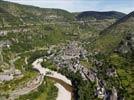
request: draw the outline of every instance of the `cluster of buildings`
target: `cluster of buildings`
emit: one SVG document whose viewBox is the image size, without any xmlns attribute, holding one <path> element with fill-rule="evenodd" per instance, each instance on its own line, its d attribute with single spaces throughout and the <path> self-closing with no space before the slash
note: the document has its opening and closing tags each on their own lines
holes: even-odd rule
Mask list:
<svg viewBox="0 0 134 100">
<path fill-rule="evenodd" d="M 84 59 L 87 60 L 86 55 L 87 57 L 87 52 L 82 46 L 81 47 L 77 41 L 72 41 L 74 42 L 70 42 L 67 46 L 63 47 L 58 55 L 54 56 L 53 60 L 57 65 L 58 66 L 61 68 L 62 67 L 67 67 L 67 68 L 75 73 L 78 71 L 79 71 L 83 79 L 88 80 L 88 79 L 92 81 L 95 81 L 95 77 L 96 77 L 94 72 L 90 69 L 87 68 L 80 63 L 80 59 Z"/>
<path fill-rule="evenodd" d="M 55 50 L 54 48 L 50 48 L 48 51 L 49 56 L 47 56 L 47 59 L 51 59 L 57 66 L 57 67 L 62 68 L 67 68 L 75 73 L 76 73 L 78 70 L 84 80 L 89 80 L 96 83 L 96 87 L 95 94 L 97 97 L 105 100 L 107 97 L 108 96 L 107 91 L 105 88 L 105 82 L 97 77 L 97 69 L 91 68 L 87 68 L 87 66 L 84 66 L 81 62 L 81 60 L 84 60 L 88 62 L 87 55 L 88 57 L 88 54 L 86 50 L 76 41 L 73 41 L 66 45 L 61 46 L 61 48 L 58 47 L 59 50 L 52 53 L 53 49 Z M 106 75 L 110 77 L 112 77 L 116 75 L 116 70 L 113 68 L 108 68 L 110 69 L 106 69 Z M 92 59 L 96 66 L 98 67 L 102 67 L 103 65 L 103 63 L 102 62 L 95 59 Z"/>
<path fill-rule="evenodd" d="M 108 96 L 107 91 L 105 88 L 105 82 L 103 80 L 99 79 L 98 79 L 96 70 L 91 68 L 88 68 L 82 65 L 80 62 L 81 59 L 87 60 L 88 63 L 87 56 L 88 55 L 86 49 L 85 51 L 83 47 L 78 44 L 78 42 L 74 41 L 72 42 L 71 42 L 66 46 L 62 48 L 62 49 L 58 55 L 54 56 L 53 55 L 53 60 L 57 65 L 58 66 L 61 68 L 63 67 L 67 67 L 67 68 L 75 73 L 78 71 L 79 71 L 81 75 L 84 80 L 89 80 L 93 82 L 96 82 L 96 87 L 95 94 L 97 97 L 105 100 L 107 97 Z M 106 75 L 110 76 L 111 77 L 115 76 L 116 74 L 116 70 L 113 68 L 108 68 L 110 69 L 106 69 Z M 95 61 L 93 62 L 97 65 L 95 66 L 102 67 L 103 65 L 104 64 L 100 61 L 98 61 L 94 59 Z"/>
<path fill-rule="evenodd" d="M 0 83 L 7 81 L 14 80 L 12 79 L 23 77 L 23 75 L 20 70 L 16 69 L 14 69 L 13 67 L 7 70 L 2 71 L 4 72 L 0 72 Z"/>
</svg>

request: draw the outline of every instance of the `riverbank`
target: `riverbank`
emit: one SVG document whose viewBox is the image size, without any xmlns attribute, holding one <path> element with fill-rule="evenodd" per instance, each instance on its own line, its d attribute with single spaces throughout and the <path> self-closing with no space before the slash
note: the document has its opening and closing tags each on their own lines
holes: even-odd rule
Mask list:
<svg viewBox="0 0 134 100">
<path fill-rule="evenodd" d="M 57 83 L 55 85 L 58 89 L 58 95 L 56 99 L 57 100 L 71 100 L 71 92 L 70 92 L 64 88 L 61 84 Z"/>
<path fill-rule="evenodd" d="M 56 81 L 56 83 L 55 85 L 58 89 L 58 95 L 56 100 L 71 100 L 72 96 L 72 89 L 71 91 L 67 90 L 71 88 L 66 89 L 68 88 L 64 85 L 67 85 L 71 87 L 72 85 L 71 81 L 61 74 L 54 71 L 52 71 L 49 69 L 42 67 L 41 62 L 44 60 L 40 58 L 36 60 L 32 63 L 33 68 L 39 71 L 40 73 L 41 74 L 45 76 L 50 77 L 50 78 L 55 80 Z M 58 81 L 57 82 L 56 79 L 58 80 L 60 81 L 58 84 Z M 64 83 L 65 84 L 61 84 L 61 82 Z"/>
<path fill-rule="evenodd" d="M 43 68 L 41 64 L 42 61 L 43 63 L 43 59 L 40 58 L 36 60 L 32 63 L 33 68 L 39 71 L 40 73 L 41 74 L 45 76 L 53 77 L 61 80 L 65 82 L 70 85 L 72 85 L 71 81 L 68 79 L 67 78 L 67 77 L 61 74 L 54 71 L 51 71 L 51 70 L 47 68 Z"/>
</svg>

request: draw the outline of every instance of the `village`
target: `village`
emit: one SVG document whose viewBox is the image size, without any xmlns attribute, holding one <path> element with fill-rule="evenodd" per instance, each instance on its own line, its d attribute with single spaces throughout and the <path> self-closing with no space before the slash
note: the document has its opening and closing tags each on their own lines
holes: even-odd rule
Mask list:
<svg viewBox="0 0 134 100">
<path fill-rule="evenodd" d="M 50 60 L 52 60 L 54 64 L 56 64 L 57 67 L 62 68 L 66 68 L 75 73 L 78 72 L 80 73 L 83 79 L 84 80 L 88 80 L 92 82 L 95 82 L 96 84 L 96 88 L 95 92 L 94 92 L 97 97 L 103 99 L 105 99 L 110 95 L 106 93 L 105 84 L 103 80 L 99 79 L 98 79 L 96 70 L 92 67 L 87 68 L 87 67 L 81 64 L 80 60 L 82 59 L 88 62 L 88 60 L 87 56 L 89 55 L 85 49 L 79 44 L 81 43 L 76 41 L 72 41 L 70 42 L 66 45 L 59 47 L 58 48 L 58 49 L 61 48 L 57 53 L 56 50 L 55 46 L 50 47 L 48 51 L 49 56 L 45 57 L 44 56 L 45 61 Z M 110 77 L 116 77 L 117 75 L 115 69 L 110 68 L 108 69 L 107 70 L 107 75 Z M 95 62 L 96 66 L 101 67 L 103 63 L 99 61 L 98 61 L 95 59 L 92 60 Z M 115 93 L 115 91 L 111 94 L 118 94 L 117 93 L 117 92 Z M 112 97 L 117 98 L 117 96 L 114 96 Z M 115 90 L 115 88 L 113 89 Z"/>
<path fill-rule="evenodd" d="M 73 73 L 79 72 L 84 80 L 88 80 L 96 83 L 96 91 L 95 89 L 94 93 L 97 97 L 102 99 L 107 98 L 108 94 L 107 96 L 105 88 L 105 84 L 102 79 L 98 79 L 96 71 L 94 68 L 89 66 L 89 68 L 85 67 L 87 66 L 82 65 L 81 60 L 83 60 L 87 62 L 88 64 L 88 60 L 87 56 L 89 55 L 86 50 L 82 47 L 81 43 L 76 41 L 70 41 L 68 44 L 64 45 L 56 46 L 54 45 L 50 46 L 48 50 L 47 51 L 47 56 L 45 56 L 43 57 L 43 61 L 51 60 L 58 68 L 68 68 L 69 70 L 75 72 Z M 16 69 L 15 70 L 14 63 L 19 57 L 15 59 L 10 61 L 12 66 L 11 69 L 7 70 L 8 71 L 4 70 L 4 72 L 0 73 L 0 82 L 9 81 L 22 77 L 23 77 L 23 75 L 20 70 Z M 11 94 L 11 98 L 16 92 L 17 94 L 20 93 L 20 95 L 27 93 L 28 93 L 28 91 L 26 92 L 23 91 L 28 90 L 30 91 L 38 87 L 41 83 L 42 79 L 39 78 L 39 81 L 38 78 L 34 80 L 31 80 L 32 84 L 31 82 L 32 85 L 27 85 L 18 90 L 16 90 Z M 116 71 L 113 69 L 107 69 L 107 75 L 110 76 L 116 76 Z M 103 63 L 94 59 L 93 61 L 94 61 L 97 66 L 102 66 Z M 5 44 L 2 44 L 8 47 L 7 45 L 9 45 L 9 42 L 5 42 Z M 44 73 L 42 68 L 42 70 L 39 70 L 41 74 Z M 114 88 L 114 93 L 112 94 L 116 94 L 115 91 L 116 91 Z M 1 58 L 2 60 L 2 56 L 1 54 Z M 40 75 L 37 77 L 41 77 Z M 54 76 L 58 76 L 60 75 L 56 75 Z M 49 70 L 46 71 L 49 72 Z M 64 78 L 63 80 L 65 81 Z M 35 82 L 38 81 L 40 82 Z M 117 98 L 116 96 L 115 98 Z"/>
</svg>

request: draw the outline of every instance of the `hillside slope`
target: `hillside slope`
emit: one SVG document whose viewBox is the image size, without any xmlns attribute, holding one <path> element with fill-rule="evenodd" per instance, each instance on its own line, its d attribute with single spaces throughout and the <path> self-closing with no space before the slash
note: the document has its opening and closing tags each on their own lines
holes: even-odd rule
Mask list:
<svg viewBox="0 0 134 100">
<path fill-rule="evenodd" d="M 0 26 L 3 27 L 4 27 L 5 24 L 5 26 L 10 25 L 15 25 L 22 24 L 19 18 L 16 17 L 11 14 L 4 9 L 0 7 Z"/>
<path fill-rule="evenodd" d="M 58 9 L 50 9 L 42 8 L 31 6 L 22 5 L 14 3 L 4 1 L 0 1 L 0 7 L 1 23 L 5 23 L 4 24 L 5 26 L 19 24 L 19 25 L 30 24 L 36 24 L 38 23 L 43 24 L 45 22 L 49 22 L 54 21 L 52 22 L 59 21 L 66 21 L 73 20 L 74 18 L 72 14 L 64 10 Z M 6 17 L 4 12 L 8 13 L 8 15 L 6 15 Z M 10 23 L 6 23 L 10 19 L 12 19 L 8 22 Z M 8 16 L 8 20 L 7 18 Z M 1 24 L 0 25 L 1 27 Z"/>
<path fill-rule="evenodd" d="M 115 23 L 110 26 L 101 32 L 99 38 L 95 41 L 95 45 L 94 43 L 93 46 L 94 50 L 96 50 L 104 53 L 109 52 L 113 50 L 117 47 L 118 47 L 119 43 L 124 39 L 126 38 L 126 37 L 129 33 L 133 33 L 134 31 L 134 12 L 133 12 L 129 14 L 119 20 Z"/>
<path fill-rule="evenodd" d="M 133 86 L 134 78 L 133 80 L 134 70 L 134 56 L 130 53 L 130 60 L 126 56 L 123 56 L 116 52 L 112 52 L 116 50 L 121 53 L 122 52 L 129 52 L 133 53 L 134 41 L 134 35 L 133 37 L 134 29 L 134 12 L 133 12 L 117 21 L 116 23 L 112 24 L 115 20 L 119 19 L 122 15 L 114 13 L 114 14 L 95 15 L 95 20 L 91 20 L 92 18 L 81 20 L 74 20 L 78 13 L 73 14 L 68 12 L 64 10 L 56 9 L 48 9 L 30 6 L 21 5 L 19 4 L 2 1 L 0 1 L 0 27 L 2 35 L 0 35 L 0 72 L 5 75 L 5 71 L 9 70 L 8 75 L 14 75 L 16 69 L 20 70 L 22 75 L 25 77 L 20 78 L 16 78 L 8 82 L 4 81 L 5 84 L 1 83 L 0 84 L 0 100 L 4 100 L 1 97 L 9 97 L 7 94 L 19 88 L 22 89 L 24 83 L 32 83 L 28 81 L 32 79 L 38 74 L 32 69 L 31 63 L 41 56 L 44 60 L 43 66 L 56 70 L 64 74 L 72 80 L 75 89 L 74 93 L 78 99 L 75 100 L 101 100 L 96 98 L 98 93 L 102 95 L 110 96 L 114 86 L 117 91 L 117 95 L 119 100 L 123 100 L 123 96 L 127 100 L 134 100 L 133 93 L 134 84 Z M 42 89 L 46 89 L 41 86 L 41 90 L 23 97 L 33 99 L 36 94 L 41 96 L 43 94 Z M 82 80 L 81 74 L 80 70 L 87 78 L 87 75 L 89 79 L 93 77 L 93 80 L 97 80 L 93 84 L 88 80 Z M 91 51 L 86 51 L 91 48 L 94 51 L 100 52 L 104 53 L 102 55 L 98 53 L 92 55 Z M 77 73 L 70 72 L 72 71 L 65 69 L 60 71 L 59 68 L 61 69 L 65 66 L 69 67 Z M 53 89 L 48 88 L 52 91 L 48 93 L 44 90 L 46 94 L 50 94 L 53 98 L 52 93 Z M 48 87 L 49 82 L 44 86 Z M 77 56 L 73 58 L 72 57 L 78 54 L 78 58 Z M 71 56 L 70 60 L 68 60 L 69 56 Z M 105 54 L 110 54 L 106 57 Z M 14 71 L 10 71 L 11 68 Z M 103 30 L 100 34 L 98 33 Z M 8 34 L 3 34 L 3 32 Z"/>
<path fill-rule="evenodd" d="M 77 13 L 77 17 L 76 15 L 77 20 L 87 20 L 91 19 L 89 20 L 94 19 L 98 20 L 109 19 L 119 19 L 126 15 L 126 14 L 120 12 L 112 11 L 104 12 L 90 11 L 84 11 L 86 12 Z"/>
<path fill-rule="evenodd" d="M 131 12 L 131 13 L 122 18 L 115 23 L 110 26 L 102 31 L 97 39 L 95 39 L 93 43 L 89 47 L 92 52 L 92 49 L 95 54 L 97 59 L 101 61 L 103 61 L 107 64 L 105 66 L 99 67 L 102 74 L 99 76 L 103 76 L 103 78 L 102 79 L 106 81 L 108 84 L 109 87 L 111 83 L 111 87 L 115 86 L 118 92 L 118 99 L 121 100 L 124 98 L 127 100 L 132 100 L 134 99 L 133 92 L 134 94 L 133 88 L 134 90 L 134 84 L 133 86 L 134 78 L 133 79 L 134 71 L 134 12 Z M 118 82 L 116 82 L 117 76 L 116 78 L 112 78 L 114 77 L 108 79 L 104 76 L 106 76 L 106 70 L 107 68 L 111 68 L 111 66 L 116 69 L 116 72 L 118 76 Z"/>
</svg>

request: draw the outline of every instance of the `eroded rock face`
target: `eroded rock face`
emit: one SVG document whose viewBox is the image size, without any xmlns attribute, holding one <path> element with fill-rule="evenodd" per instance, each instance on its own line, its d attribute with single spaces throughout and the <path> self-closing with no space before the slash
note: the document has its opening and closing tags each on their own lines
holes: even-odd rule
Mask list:
<svg viewBox="0 0 134 100">
<path fill-rule="evenodd" d="M 134 52 L 134 32 L 130 33 L 129 33 L 125 39 L 120 42 L 122 43 L 120 43 L 118 48 L 117 51 L 123 54 L 125 54 L 130 53 L 130 54 Z"/>
</svg>

